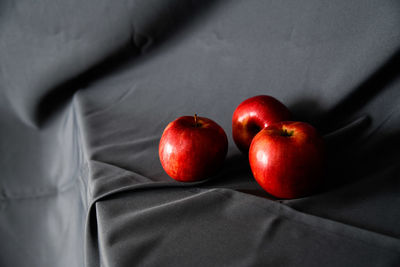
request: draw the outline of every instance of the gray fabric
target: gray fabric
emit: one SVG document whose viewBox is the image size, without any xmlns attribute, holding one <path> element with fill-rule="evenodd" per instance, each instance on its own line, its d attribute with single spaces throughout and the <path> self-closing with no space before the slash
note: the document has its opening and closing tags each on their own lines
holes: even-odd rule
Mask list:
<svg viewBox="0 0 400 267">
<path fill-rule="evenodd" d="M 125 1 L 4 1 L 0 2 L 0 217 L 0 266 L 277 266 L 400 266 L 400 168 L 398 155 L 400 122 L 400 5 L 398 1 L 210 1 L 149 0 Z M 324 186 L 314 195 L 296 200 L 276 200 L 263 191 L 253 179 L 246 159 L 234 145 L 231 135 L 231 116 L 237 105 L 246 98 L 259 94 L 269 94 L 286 103 L 298 119 L 314 124 L 325 135 L 329 157 Z M 213 119 L 226 130 L 229 141 L 228 155 L 221 173 L 202 182 L 189 184 L 175 182 L 165 174 L 158 159 L 158 141 L 166 125 L 178 116 L 195 114 Z"/>
</svg>

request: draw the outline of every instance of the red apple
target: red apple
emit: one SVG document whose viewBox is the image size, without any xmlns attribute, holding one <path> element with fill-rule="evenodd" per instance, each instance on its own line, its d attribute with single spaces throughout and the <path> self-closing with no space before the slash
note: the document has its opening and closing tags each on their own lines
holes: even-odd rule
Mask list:
<svg viewBox="0 0 400 267">
<path fill-rule="evenodd" d="M 281 121 L 290 120 L 291 114 L 288 108 L 278 100 L 270 96 L 264 95 L 258 95 L 250 98 L 242 102 L 236 109 L 233 114 L 232 121 L 232 133 L 234 141 L 239 149 L 244 153 L 248 152 L 253 137 L 261 130 L 273 123 Z"/>
<path fill-rule="evenodd" d="M 159 145 L 159 157 L 163 168 L 169 176 L 178 181 L 189 182 L 197 181 L 208 177 L 220 169 L 227 153 L 228 143 L 227 137 L 223 129 L 216 123 L 210 119 L 196 116 L 184 116 L 179 118 L 168 124 L 163 133 Z"/>
<path fill-rule="evenodd" d="M 302 197 L 313 192 L 319 184 L 322 178 L 324 162 L 324 144 L 323 140 L 314 127 L 304 122 L 290 122 L 286 121 L 273 124 L 259 132 L 253 139 L 249 151 L 249 160 L 251 169 L 254 177 L 261 187 L 269 193 L 277 197 L 286 199 Z"/>
</svg>

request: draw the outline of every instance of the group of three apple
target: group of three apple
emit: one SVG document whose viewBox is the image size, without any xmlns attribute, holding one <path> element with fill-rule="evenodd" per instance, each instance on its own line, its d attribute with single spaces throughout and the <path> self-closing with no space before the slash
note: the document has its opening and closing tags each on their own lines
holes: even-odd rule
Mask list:
<svg viewBox="0 0 400 267">
<path fill-rule="evenodd" d="M 253 176 L 260 186 L 270 194 L 278 198 L 288 199 L 302 197 L 313 193 L 321 182 L 323 176 L 325 156 L 324 142 L 316 129 L 308 123 L 296 121 L 291 121 L 292 115 L 288 108 L 274 97 L 266 95 L 258 95 L 245 100 L 235 109 L 232 119 L 232 134 L 234 142 L 242 153 L 248 155 L 248 159 Z M 159 145 L 159 157 L 163 168 L 170 177 L 180 182 L 194 182 L 213 176 L 222 166 L 227 153 L 228 145 L 228 140 L 224 130 L 213 120 L 202 117 L 196 115 L 180 117 L 168 124 L 163 133 Z"/>
</svg>

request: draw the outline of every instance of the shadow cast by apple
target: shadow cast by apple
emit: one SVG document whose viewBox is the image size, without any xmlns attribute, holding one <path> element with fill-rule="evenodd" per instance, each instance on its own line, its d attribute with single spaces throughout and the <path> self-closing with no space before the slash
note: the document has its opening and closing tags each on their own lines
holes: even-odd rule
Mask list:
<svg viewBox="0 0 400 267">
<path fill-rule="evenodd" d="M 334 188 L 343 186 L 350 183 L 356 182 L 375 173 L 377 173 L 398 164 L 398 149 L 400 146 L 400 131 L 389 133 L 380 133 L 377 137 L 372 136 L 356 143 L 345 146 L 337 147 L 330 150 L 324 183 L 321 188 L 321 192 L 328 191 Z"/>
<path fill-rule="evenodd" d="M 202 187 L 209 188 L 228 188 L 239 192 L 273 200 L 277 200 L 276 198 L 265 191 L 258 185 L 253 176 L 249 164 L 247 155 L 246 155 L 238 151 L 236 153 L 226 158 L 224 165 L 221 171 L 216 175 L 207 180 L 206 182 L 201 184 Z"/>
<path fill-rule="evenodd" d="M 226 158 L 223 165 L 221 170 L 213 177 L 210 180 L 211 183 L 216 185 L 222 183 L 230 183 L 238 179 L 242 179 L 244 177 L 249 177 L 251 174 L 250 165 L 249 167 L 248 159 L 247 155 L 243 154 L 238 151 L 238 152 Z"/>
<path fill-rule="evenodd" d="M 290 110 L 292 114 L 293 118 L 292 120 L 297 121 L 307 122 L 315 127 L 319 130 L 320 130 L 320 125 L 321 117 L 325 114 L 326 110 L 322 107 L 320 103 L 315 100 L 311 99 L 307 98 L 309 99 L 301 99 L 293 103 L 288 107 Z M 322 131 L 321 134 L 323 134 Z"/>
</svg>

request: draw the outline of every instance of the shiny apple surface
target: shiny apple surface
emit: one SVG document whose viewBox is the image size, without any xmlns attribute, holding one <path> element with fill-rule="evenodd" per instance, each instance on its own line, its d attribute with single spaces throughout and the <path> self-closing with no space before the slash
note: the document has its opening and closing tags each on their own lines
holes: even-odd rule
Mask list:
<svg viewBox="0 0 400 267">
<path fill-rule="evenodd" d="M 258 95 L 250 98 L 242 102 L 235 110 L 232 119 L 232 134 L 234 141 L 237 146 L 243 153 L 247 153 L 253 138 L 258 132 L 273 123 L 281 121 L 290 120 L 291 114 L 288 108 L 274 97 L 266 95 Z"/>
<path fill-rule="evenodd" d="M 280 122 L 271 125 L 259 132 L 254 138 L 251 144 L 249 152 L 249 160 L 251 169 L 254 177 L 261 187 L 269 193 L 279 198 L 284 198 L 288 199 L 301 197 L 312 193 L 318 186 L 322 179 L 325 159 L 324 144 L 323 140 L 314 127 L 304 122 Z"/>
<path fill-rule="evenodd" d="M 227 154 L 228 142 L 227 137 L 223 129 L 216 123 L 210 119 L 204 117 L 190 116 L 183 116 L 170 123 L 165 129 L 159 143 L 159 157 L 163 168 L 170 177 L 178 181 L 189 182 L 205 179 L 216 173 L 220 169 Z"/>
</svg>

